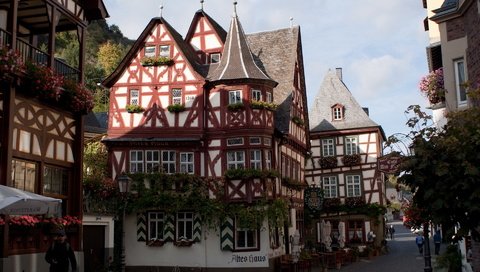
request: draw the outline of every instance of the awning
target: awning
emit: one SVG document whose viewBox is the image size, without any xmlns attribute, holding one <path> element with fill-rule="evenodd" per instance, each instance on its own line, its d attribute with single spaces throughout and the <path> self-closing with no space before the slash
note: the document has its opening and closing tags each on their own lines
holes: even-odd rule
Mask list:
<svg viewBox="0 0 480 272">
<path fill-rule="evenodd" d="M 0 185 L 0 214 L 14 215 L 37 214 L 50 214 L 55 215 L 60 214 L 61 204 L 62 200 L 32 193 L 21 190 L 8 186 Z"/>
</svg>

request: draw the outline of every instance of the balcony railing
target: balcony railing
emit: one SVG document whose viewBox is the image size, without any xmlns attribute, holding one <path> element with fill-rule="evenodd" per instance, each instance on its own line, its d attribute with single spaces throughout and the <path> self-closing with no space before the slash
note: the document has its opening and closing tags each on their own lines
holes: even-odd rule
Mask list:
<svg viewBox="0 0 480 272">
<path fill-rule="evenodd" d="M 36 64 L 43 65 L 48 65 L 49 54 L 46 53 L 37 48 L 21 39 L 17 39 L 16 49 L 24 61 L 29 61 Z M 61 75 L 68 79 L 74 80 L 78 82 L 80 79 L 80 71 L 77 69 L 70 66 L 63 61 L 59 59 L 55 58 L 53 68 L 57 75 Z M 0 46 L 7 46 L 11 44 L 11 34 L 4 30 L 0 28 Z"/>
</svg>

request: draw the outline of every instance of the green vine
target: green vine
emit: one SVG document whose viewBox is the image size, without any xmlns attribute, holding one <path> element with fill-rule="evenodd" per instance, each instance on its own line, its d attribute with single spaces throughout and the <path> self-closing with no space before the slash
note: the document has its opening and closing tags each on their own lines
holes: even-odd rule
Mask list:
<svg viewBox="0 0 480 272">
<path fill-rule="evenodd" d="M 230 180 L 237 179 L 242 179 L 261 178 L 271 178 L 278 177 L 279 175 L 277 171 L 271 170 L 248 169 L 247 169 L 228 169 L 224 174 L 225 178 Z"/>
</svg>

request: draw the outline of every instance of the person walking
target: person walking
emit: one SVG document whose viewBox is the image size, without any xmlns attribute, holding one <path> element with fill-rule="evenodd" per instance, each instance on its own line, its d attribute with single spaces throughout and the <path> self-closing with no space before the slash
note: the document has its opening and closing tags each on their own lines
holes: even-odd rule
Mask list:
<svg viewBox="0 0 480 272">
<path fill-rule="evenodd" d="M 417 233 L 416 241 L 415 239 L 420 254 L 423 254 L 423 249 L 424 239 L 422 235 L 418 234 Z"/>
<path fill-rule="evenodd" d="M 435 255 L 439 255 L 440 248 L 441 244 L 441 238 L 440 231 L 438 230 L 436 230 L 435 235 L 434 233 L 433 237 L 435 248 Z"/>
<path fill-rule="evenodd" d="M 70 245 L 66 240 L 66 235 L 63 229 L 57 232 L 56 236 L 54 241 L 47 251 L 45 257 L 46 262 L 50 264 L 50 272 L 68 272 L 70 264 L 73 272 L 77 272 L 77 264 L 74 252 Z"/>
<path fill-rule="evenodd" d="M 391 240 L 395 239 L 394 238 L 395 229 L 393 225 L 390 225 L 389 230 Z"/>
</svg>

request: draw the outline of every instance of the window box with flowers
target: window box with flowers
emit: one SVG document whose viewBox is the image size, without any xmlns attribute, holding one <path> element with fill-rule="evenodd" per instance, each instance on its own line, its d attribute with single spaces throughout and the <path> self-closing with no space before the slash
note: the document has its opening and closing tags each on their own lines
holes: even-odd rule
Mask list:
<svg viewBox="0 0 480 272">
<path fill-rule="evenodd" d="M 140 113 L 145 111 L 145 109 L 139 105 L 135 104 L 128 104 L 126 107 L 126 111 L 129 113 Z"/>
<path fill-rule="evenodd" d="M 82 221 L 76 217 L 67 215 L 68 216 L 60 217 L 47 217 L 40 220 L 39 220 L 38 224 L 41 228 L 44 233 L 47 234 L 55 233 L 57 231 L 61 229 L 65 230 L 68 233 L 74 233 L 78 232 L 79 228 L 79 227 L 82 223 Z"/>
<path fill-rule="evenodd" d="M 419 88 L 423 95 L 426 96 L 431 104 L 436 104 L 445 101 L 445 94 L 444 81 L 443 68 L 440 68 L 434 71 L 433 71 L 421 79 L 419 84 Z"/>
<path fill-rule="evenodd" d="M 19 53 L 7 47 L 0 47 L 0 82 L 9 81 L 13 79 L 17 75 L 21 74 L 25 72 L 25 66 Z"/>
<path fill-rule="evenodd" d="M 339 210 L 341 205 L 341 201 L 340 198 L 325 198 L 323 202 L 323 210 L 327 212 L 334 212 Z"/>
<path fill-rule="evenodd" d="M 274 111 L 277 109 L 278 105 L 273 103 L 265 102 L 266 101 L 251 100 L 250 103 L 250 107 L 253 109 L 265 109 L 269 110 Z"/>
<path fill-rule="evenodd" d="M 299 126 L 302 127 L 305 125 L 304 120 L 297 116 L 293 116 L 292 119 L 293 122 Z"/>
<path fill-rule="evenodd" d="M 174 242 L 174 245 L 178 247 L 191 247 L 189 246 L 193 245 L 194 241 L 193 240 L 189 240 L 185 237 L 182 236 L 181 238 L 180 236 L 178 240 Z"/>
<path fill-rule="evenodd" d="M 141 62 L 142 66 L 160 66 L 165 65 L 170 66 L 174 64 L 174 62 L 171 58 L 167 57 L 160 56 L 158 57 L 146 57 L 142 58 L 140 62 Z"/>
<path fill-rule="evenodd" d="M 239 111 L 244 109 L 245 107 L 243 103 L 241 102 L 237 102 L 239 103 L 235 103 L 229 104 L 227 105 L 227 109 L 230 111 Z"/>
<path fill-rule="evenodd" d="M 361 158 L 359 154 L 353 154 L 349 155 L 344 155 L 341 160 L 344 166 L 354 166 L 360 164 Z"/>
<path fill-rule="evenodd" d="M 176 113 L 185 111 L 186 108 L 185 105 L 181 104 L 172 104 L 168 106 L 167 105 L 167 110 L 172 113 Z"/>
<path fill-rule="evenodd" d="M 164 245 L 165 243 L 165 241 L 164 240 L 156 239 L 152 239 L 148 241 L 147 241 L 146 245 L 152 247 L 160 247 Z"/>
<path fill-rule="evenodd" d="M 349 197 L 345 198 L 345 205 L 349 208 L 360 207 L 366 204 L 365 201 L 364 197 Z"/>
<path fill-rule="evenodd" d="M 321 156 L 319 160 L 319 164 L 321 168 L 328 169 L 337 167 L 338 163 L 337 158 L 334 156 Z"/>
</svg>

